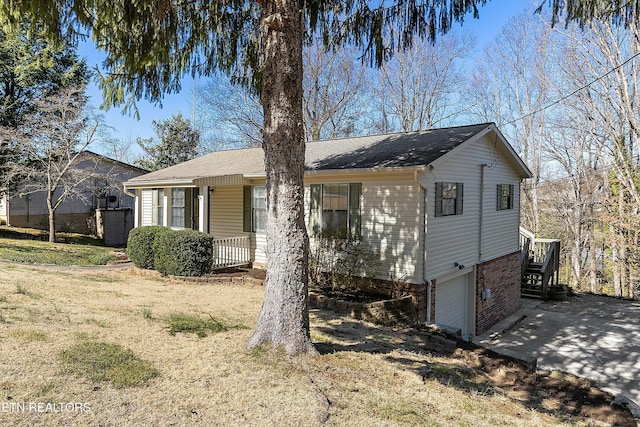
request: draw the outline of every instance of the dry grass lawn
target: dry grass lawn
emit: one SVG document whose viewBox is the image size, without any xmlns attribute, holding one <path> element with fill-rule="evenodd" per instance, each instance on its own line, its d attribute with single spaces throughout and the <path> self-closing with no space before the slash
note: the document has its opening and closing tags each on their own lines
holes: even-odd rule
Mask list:
<svg viewBox="0 0 640 427">
<path fill-rule="evenodd" d="M 400 348 L 383 352 L 365 351 L 367 342 L 393 344 L 397 337 L 392 331 L 317 311 L 312 311 L 312 336 L 317 343 L 345 349 L 321 355 L 290 359 L 277 351 L 264 348 L 249 350 L 244 347 L 260 310 L 263 288 L 239 285 L 203 285 L 181 284 L 139 274 L 131 269 L 62 269 L 0 264 L 0 425 L 94 425 L 217 426 L 244 425 L 310 426 L 323 424 L 341 426 L 446 425 L 492 426 L 497 425 L 535 426 L 589 423 L 583 419 L 574 419 L 553 409 L 532 409 L 514 397 L 490 387 L 468 387 L 435 379 L 427 372 L 448 373 L 458 361 Z M 65 372 L 59 354 L 84 340 L 114 343 L 127 348 L 160 372 L 144 386 L 117 388 L 106 382 L 95 382 Z M 203 337 L 179 332 L 170 336 L 164 319 L 175 313 L 212 317 L 241 327 Z M 20 411 L 17 404 L 80 402 L 83 410 L 49 412 Z"/>
</svg>

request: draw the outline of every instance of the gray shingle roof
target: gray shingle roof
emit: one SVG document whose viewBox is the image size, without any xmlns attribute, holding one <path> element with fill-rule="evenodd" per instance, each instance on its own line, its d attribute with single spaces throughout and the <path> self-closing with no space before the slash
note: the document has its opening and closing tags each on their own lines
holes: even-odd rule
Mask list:
<svg viewBox="0 0 640 427">
<path fill-rule="evenodd" d="M 419 166 L 425 166 L 447 153 L 490 126 L 495 126 L 491 123 L 411 132 L 308 142 L 306 148 L 305 171 L 323 171 L 345 169 L 362 169 Z M 146 181 L 159 181 L 233 175 L 257 175 L 264 174 L 264 157 L 262 148 L 249 148 L 216 152 L 161 170 L 132 179 L 128 185 Z"/>
<path fill-rule="evenodd" d="M 312 142 L 307 144 L 306 166 L 306 170 L 360 169 L 417 166 L 425 166 L 447 153 L 492 124 L 478 124 L 467 126 L 446 128 L 412 132 Z"/>
</svg>

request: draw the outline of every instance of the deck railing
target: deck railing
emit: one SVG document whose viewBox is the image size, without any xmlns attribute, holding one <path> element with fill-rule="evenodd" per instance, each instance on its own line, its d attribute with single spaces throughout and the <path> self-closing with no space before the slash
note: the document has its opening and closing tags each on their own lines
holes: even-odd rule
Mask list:
<svg viewBox="0 0 640 427">
<path fill-rule="evenodd" d="M 218 269 L 246 265 L 251 262 L 250 245 L 250 240 L 248 236 L 242 236 L 240 237 L 233 237 L 213 240 L 213 260 L 212 269 Z"/>
<path fill-rule="evenodd" d="M 560 252 L 560 241 L 554 241 L 549 245 L 549 249 L 540 270 L 542 276 L 543 296 L 546 296 L 550 286 L 558 286 L 559 280 Z"/>
<path fill-rule="evenodd" d="M 560 242 L 560 240 L 556 239 L 539 238 L 529 231 L 524 228 L 520 227 L 520 247 L 522 251 L 528 246 L 528 253 L 531 260 L 536 263 L 543 263 L 547 256 L 553 245 Z M 525 245 L 528 241 L 528 245 Z"/>
<path fill-rule="evenodd" d="M 550 287 L 556 287 L 559 283 L 560 255 L 560 240 L 556 239 L 550 239 L 538 238 L 532 233 L 521 227 L 520 229 L 521 266 L 523 277 L 531 265 L 534 273 L 539 269 L 538 273 L 542 287 L 542 297 L 546 298 Z"/>
</svg>

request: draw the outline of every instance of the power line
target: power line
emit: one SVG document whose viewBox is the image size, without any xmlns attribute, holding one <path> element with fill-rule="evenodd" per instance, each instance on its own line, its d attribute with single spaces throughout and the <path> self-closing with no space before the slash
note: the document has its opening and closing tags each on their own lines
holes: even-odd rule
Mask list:
<svg viewBox="0 0 640 427">
<path fill-rule="evenodd" d="M 610 70 L 606 73 L 596 78 L 590 82 L 568 94 L 553 102 L 539 109 L 508 122 L 504 125 L 509 125 L 544 111 L 558 104 L 590 86 L 606 77 L 610 74 L 622 67 L 623 67 L 637 57 L 640 56 L 640 51 L 634 55 L 615 67 Z"/>
</svg>

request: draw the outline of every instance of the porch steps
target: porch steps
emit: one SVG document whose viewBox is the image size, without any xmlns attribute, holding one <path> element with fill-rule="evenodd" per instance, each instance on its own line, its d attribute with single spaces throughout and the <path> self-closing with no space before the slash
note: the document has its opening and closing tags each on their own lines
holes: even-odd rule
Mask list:
<svg viewBox="0 0 640 427">
<path fill-rule="evenodd" d="M 531 298 L 543 299 L 543 290 L 541 268 L 543 264 L 532 262 L 531 261 L 522 277 L 521 286 L 521 296 Z"/>
</svg>

